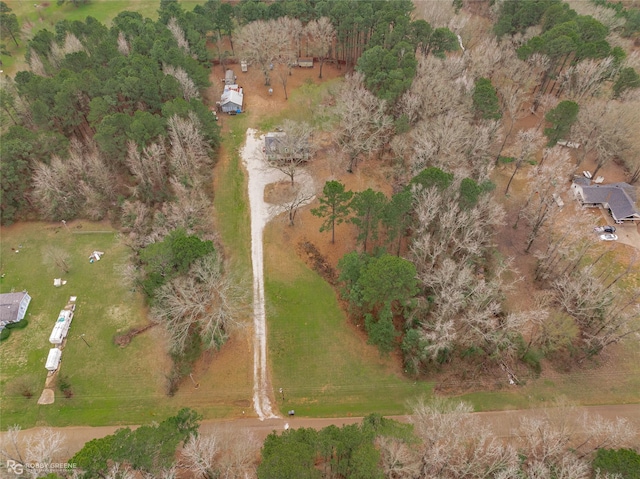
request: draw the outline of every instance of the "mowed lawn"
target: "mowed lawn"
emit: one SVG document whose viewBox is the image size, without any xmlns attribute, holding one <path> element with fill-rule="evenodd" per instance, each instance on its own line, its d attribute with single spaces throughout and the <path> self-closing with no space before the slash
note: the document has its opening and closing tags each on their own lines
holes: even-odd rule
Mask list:
<svg viewBox="0 0 640 479">
<path fill-rule="evenodd" d="M 12 331 L 11 336 L 0 344 L 0 380 L 2 408 L 0 428 L 5 429 L 14 423 L 27 427 L 37 424 L 61 425 L 78 424 L 97 425 L 127 423 L 138 423 L 156 415 L 163 416 L 177 408 L 164 394 L 164 375 L 169 363 L 164 350 L 163 338 L 159 328 L 153 328 L 135 338 L 126 348 L 114 345 L 114 335 L 145 323 L 143 298 L 126 284 L 121 273 L 128 259 L 129 251 L 119 240 L 117 232 L 104 223 L 72 222 L 65 228 L 61 224 L 25 223 L 2 229 L 0 293 L 27 290 L 32 298 L 27 314 L 28 326 L 24 329 Z M 77 296 L 77 308 L 63 353 L 60 373 L 68 378 L 74 396 L 67 399 L 57 389 L 55 403 L 51 405 L 36 405 L 44 385 L 47 372 L 44 367 L 50 345 L 48 339 L 58 314 L 72 294 Z M 64 273 L 51 257 L 51 248 L 67 255 L 68 273 Z M 95 250 L 106 252 L 101 261 L 90 264 L 89 255 Z M 34 396 L 28 400 L 19 393 L 25 384 L 33 390 Z M 60 288 L 53 287 L 53 279 L 62 277 L 68 283 Z"/>
<path fill-rule="evenodd" d="M 278 405 L 283 413 L 291 409 L 304 416 L 359 416 L 377 412 L 383 414 L 402 414 L 409 410 L 408 403 L 421 396 L 429 396 L 432 392 L 432 383 L 414 381 L 400 376 L 394 369 L 394 361 L 389 357 L 381 357 L 376 348 L 365 344 L 364 339 L 349 323 L 344 313 L 340 308 L 333 290 L 321 277 L 307 267 L 294 252 L 286 249 L 273 233 L 274 228 L 268 226 L 265 232 L 265 289 L 267 301 L 268 343 L 272 373 L 272 384 Z M 279 391 L 283 389 L 284 401 Z"/>
<path fill-rule="evenodd" d="M 17 17 L 25 38 L 30 38 L 38 31 L 46 29 L 55 33 L 55 24 L 61 20 L 74 21 L 83 21 L 90 16 L 109 26 L 114 17 L 123 11 L 130 11 L 139 12 L 143 17 L 157 20 L 160 0 L 92 0 L 88 3 L 75 6 L 69 1 L 59 6 L 56 0 L 41 1 L 13 0 L 4 0 L 7 5 Z M 24 61 L 24 54 L 26 50 L 26 41 L 18 38 L 18 47 L 9 37 L 4 43 L 12 55 L 2 57 L 4 71 L 8 74 L 13 75 L 18 71 L 26 68 Z M 203 4 L 205 0 L 180 0 L 180 4 L 185 11 L 191 11 L 197 4 Z"/>
</svg>

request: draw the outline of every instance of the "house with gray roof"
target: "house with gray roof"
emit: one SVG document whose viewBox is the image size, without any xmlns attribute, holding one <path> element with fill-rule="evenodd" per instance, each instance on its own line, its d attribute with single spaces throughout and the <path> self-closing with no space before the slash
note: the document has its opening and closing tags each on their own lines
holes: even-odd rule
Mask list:
<svg viewBox="0 0 640 479">
<path fill-rule="evenodd" d="M 25 317 L 28 306 L 31 300 L 31 298 L 25 290 L 24 292 L 0 294 L 0 331 L 8 324 L 20 321 Z"/>
<path fill-rule="evenodd" d="M 576 199 L 585 207 L 602 207 L 607 209 L 616 223 L 629 222 L 636 222 L 640 221 L 640 212 L 636 205 L 636 195 L 633 187 L 626 183 L 614 183 L 605 185 L 601 184 L 591 184 L 589 179 L 576 177 L 573 182 L 571 188 Z"/>
</svg>

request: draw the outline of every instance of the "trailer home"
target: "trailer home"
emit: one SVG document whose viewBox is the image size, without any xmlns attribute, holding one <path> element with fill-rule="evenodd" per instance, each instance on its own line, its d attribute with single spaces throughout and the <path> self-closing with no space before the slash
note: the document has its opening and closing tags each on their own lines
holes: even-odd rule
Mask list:
<svg viewBox="0 0 640 479">
<path fill-rule="evenodd" d="M 45 367 L 48 371 L 52 372 L 58 369 L 61 358 L 62 351 L 57 348 L 51 348 L 47 358 Z"/>
<path fill-rule="evenodd" d="M 59 315 L 51 334 L 49 340 L 51 344 L 58 345 L 62 344 L 67 335 L 73 316 L 73 311 L 67 310 L 62 310 Z"/>
</svg>

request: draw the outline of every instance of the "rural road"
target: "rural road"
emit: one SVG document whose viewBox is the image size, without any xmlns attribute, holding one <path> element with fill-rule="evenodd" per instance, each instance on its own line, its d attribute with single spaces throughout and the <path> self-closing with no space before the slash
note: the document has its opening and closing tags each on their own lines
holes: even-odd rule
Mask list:
<svg viewBox="0 0 640 479">
<path fill-rule="evenodd" d="M 229 420 L 206 420 L 201 423 L 200 430 L 203 435 L 217 427 L 245 428 L 253 432 L 258 439 L 262 440 L 273 431 L 283 432 L 286 422 L 292 428 L 311 427 L 319 430 L 330 425 L 342 426 L 361 422 L 362 418 L 358 417 L 336 418 L 308 418 L 294 417 L 292 418 L 277 418 L 273 419 L 245 418 Z M 530 409 L 471 413 L 499 437 L 508 438 L 518 426 L 520 419 L 527 416 L 540 416 L 546 412 L 542 409 Z M 112 434 L 118 429 L 126 426 L 105 426 L 101 427 L 76 426 L 72 427 L 51 428 L 63 434 L 65 446 L 62 459 L 66 460 L 74 455 L 86 442 Z M 592 417 L 597 416 L 610 420 L 625 418 L 636 431 L 640 431 L 640 404 L 629 404 L 625 405 L 606 405 L 579 407 L 575 409 L 574 414 L 576 420 L 585 413 Z M 22 437 L 30 435 L 37 432 L 39 428 L 35 428 L 20 432 Z M 402 422 L 409 422 L 411 416 L 390 416 L 395 419 Z M 0 439 L 4 438 L 7 432 L 1 432 Z"/>
</svg>

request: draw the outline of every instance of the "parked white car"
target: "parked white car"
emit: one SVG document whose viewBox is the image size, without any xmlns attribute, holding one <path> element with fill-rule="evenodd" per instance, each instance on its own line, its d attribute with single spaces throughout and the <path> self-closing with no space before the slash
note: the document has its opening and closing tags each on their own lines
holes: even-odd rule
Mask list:
<svg viewBox="0 0 640 479">
<path fill-rule="evenodd" d="M 614 234 L 610 233 L 600 234 L 600 239 L 604 241 L 614 241 L 618 240 L 618 236 Z"/>
</svg>

